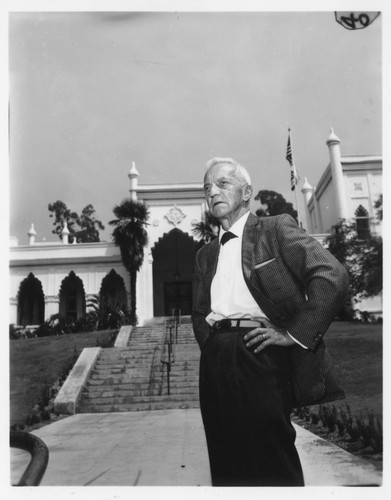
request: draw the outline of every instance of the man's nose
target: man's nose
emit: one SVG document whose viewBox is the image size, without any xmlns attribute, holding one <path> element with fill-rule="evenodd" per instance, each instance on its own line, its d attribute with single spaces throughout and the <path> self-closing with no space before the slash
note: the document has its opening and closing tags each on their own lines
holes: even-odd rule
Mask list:
<svg viewBox="0 0 391 500">
<path fill-rule="evenodd" d="M 217 185 L 216 184 L 212 184 L 210 187 L 209 193 L 209 197 L 212 197 L 218 194 L 219 194 L 220 191 Z"/>
</svg>

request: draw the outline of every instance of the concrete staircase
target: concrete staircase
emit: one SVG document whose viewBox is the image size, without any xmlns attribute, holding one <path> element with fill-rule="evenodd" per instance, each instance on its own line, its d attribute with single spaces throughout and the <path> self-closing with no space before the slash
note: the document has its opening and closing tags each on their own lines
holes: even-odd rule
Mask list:
<svg viewBox="0 0 391 500">
<path fill-rule="evenodd" d="M 103 349 L 88 380 L 76 409 L 77 413 L 115 412 L 185 408 L 194 408 L 199 406 L 198 393 L 198 373 L 200 352 L 194 336 L 191 323 L 186 322 L 179 326 L 177 339 L 175 333 L 175 328 L 172 328 L 172 336 L 176 341 L 173 346 L 173 354 L 169 380 L 170 394 L 168 394 L 167 366 L 161 362 L 163 350 L 164 354 L 163 359 L 167 359 L 167 351 L 168 347 L 163 345 L 166 329 L 164 321 L 160 320 L 158 324 L 154 323 L 146 326 L 133 328 L 127 347 Z"/>
</svg>

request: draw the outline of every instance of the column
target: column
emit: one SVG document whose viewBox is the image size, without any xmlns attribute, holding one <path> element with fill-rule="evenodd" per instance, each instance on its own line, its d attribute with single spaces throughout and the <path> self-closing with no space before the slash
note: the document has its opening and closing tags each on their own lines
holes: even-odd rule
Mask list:
<svg viewBox="0 0 391 500">
<path fill-rule="evenodd" d="M 60 313 L 59 312 L 59 310 L 60 300 L 58 295 L 46 295 L 45 298 L 45 320 L 49 320 L 52 315 Z"/>
<path fill-rule="evenodd" d="M 318 199 L 316 195 L 316 186 L 314 186 L 313 191 L 314 210 L 315 214 L 316 228 L 316 233 L 321 234 L 323 233 L 323 226 L 321 216 Z"/>
<path fill-rule="evenodd" d="M 152 271 L 153 259 L 151 249 L 149 248 L 145 251 L 146 254 L 142 268 L 138 274 L 137 283 L 137 314 L 140 326 L 145 323 L 145 321 L 153 318 L 153 275 Z"/>
<path fill-rule="evenodd" d="M 338 219 L 344 219 L 348 218 L 348 213 L 346 201 L 346 194 L 344 186 L 343 172 L 341 163 L 340 140 L 334 133 L 333 129 L 331 127 L 331 132 L 327 142 L 329 148 L 331 172 L 333 185 L 335 194 L 336 212 Z"/>
<path fill-rule="evenodd" d="M 10 311 L 9 314 L 9 324 L 12 324 L 17 325 L 17 315 L 18 301 L 16 297 L 11 297 L 9 300 Z"/>
<path fill-rule="evenodd" d="M 309 209 L 309 205 L 311 198 L 311 196 L 314 196 L 313 189 L 311 185 L 309 183 L 307 177 L 306 178 L 305 176 L 303 185 L 301 191 L 303 195 L 304 199 L 305 211 L 306 215 L 307 227 L 307 232 L 311 234 L 312 233 L 314 233 L 315 229 L 313 226 Z"/>
</svg>

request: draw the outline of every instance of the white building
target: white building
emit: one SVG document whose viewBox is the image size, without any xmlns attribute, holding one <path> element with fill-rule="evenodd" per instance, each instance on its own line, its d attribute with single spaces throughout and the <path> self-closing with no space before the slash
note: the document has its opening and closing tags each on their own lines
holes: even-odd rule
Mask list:
<svg viewBox="0 0 391 500">
<path fill-rule="evenodd" d="M 122 263 L 119 249 L 111 243 L 91 243 L 69 244 L 67 226 L 63 231 L 61 243 L 37 243 L 33 225 L 28 234 L 30 244 L 10 247 L 10 323 L 21 326 L 38 325 L 55 313 L 76 319 L 82 316 L 88 305 L 88 299 L 97 294 L 115 297 L 121 304 L 130 304 L 130 289 L 129 276 Z M 137 313 L 140 324 L 156 316 L 166 316 L 179 309 L 184 316 L 190 314 L 192 299 L 192 276 L 195 254 L 199 246 L 192 232 L 193 224 L 200 219 L 206 209 L 202 183 L 154 185 L 138 185 L 138 173 L 133 162 L 129 173 L 131 198 L 145 202 L 149 208 L 148 244 L 145 250 L 144 262 L 137 278 Z M 332 131 L 327 143 L 330 153 L 330 162 L 315 189 L 306 180 L 302 189 L 307 209 L 307 230 L 321 239 L 340 218 L 356 218 L 363 229 L 369 225 L 372 231 L 381 232 L 381 225 L 374 225 L 374 203 L 381 193 L 382 157 L 340 157 L 340 141 Z M 381 306 L 377 300 L 364 303 L 367 310 L 378 311 Z"/>
<path fill-rule="evenodd" d="M 28 234 L 30 244 L 19 246 L 10 245 L 10 324 L 21 326 L 38 325 L 55 313 L 76 319 L 82 316 L 88 305 L 88 299 L 97 294 L 114 297 L 123 304 L 130 304 L 130 285 L 129 276 L 122 263 L 119 249 L 112 243 L 89 243 L 69 244 L 67 227 L 63 231 L 61 243 L 36 243 L 36 233 L 33 225 Z M 149 207 L 148 245 L 145 249 L 144 263 L 137 277 L 137 313 L 140 324 L 151 317 L 168 315 L 179 308 L 183 315 L 190 314 L 192 299 L 191 284 L 195 253 L 198 247 L 192 232 L 192 223 L 200 220 L 205 208 L 203 184 L 182 184 L 137 186 L 138 174 L 134 165 L 129 173 L 131 187 L 130 196 L 145 202 Z"/>
<path fill-rule="evenodd" d="M 307 230 L 310 234 L 317 235 L 329 234 L 332 226 L 337 223 L 340 218 L 355 221 L 358 233 L 363 239 L 370 234 L 382 235 L 382 223 L 376 215 L 375 203 L 379 200 L 382 193 L 382 156 L 341 156 L 340 145 L 340 140 L 331 128 L 331 133 L 327 141 L 329 149 L 330 162 L 321 177 L 316 187 L 312 187 L 306 178 L 302 188 L 306 208 Z M 366 311 L 377 316 L 382 316 L 382 306 L 381 297 L 376 297 L 359 301 L 354 307 L 359 310 Z"/>
<path fill-rule="evenodd" d="M 306 177 L 302 189 L 306 207 L 307 231 L 311 234 L 318 234 L 329 233 L 332 226 L 340 219 L 346 219 L 357 220 L 357 229 L 364 232 L 366 228 L 374 234 L 382 234 L 382 224 L 377 220 L 374 205 L 382 193 L 382 156 L 341 156 L 340 147 L 340 140 L 332 130 L 327 142 L 330 155 L 330 162 L 321 177 L 316 187 L 312 188 Z"/>
</svg>

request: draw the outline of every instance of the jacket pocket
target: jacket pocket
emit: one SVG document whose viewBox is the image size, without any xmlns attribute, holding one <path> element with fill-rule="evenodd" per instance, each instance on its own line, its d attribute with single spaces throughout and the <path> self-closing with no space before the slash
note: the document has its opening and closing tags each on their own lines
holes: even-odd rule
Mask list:
<svg viewBox="0 0 391 500">
<path fill-rule="evenodd" d="M 275 262 L 275 258 L 273 258 L 268 260 L 255 265 L 254 264 L 254 269 L 259 269 L 259 268 L 269 264 L 273 262 L 274 260 Z"/>
<path fill-rule="evenodd" d="M 297 294 L 299 291 L 291 273 L 285 266 L 279 256 L 254 266 L 253 271 L 257 284 L 260 288 L 270 300 L 277 302 L 291 297 Z"/>
</svg>

